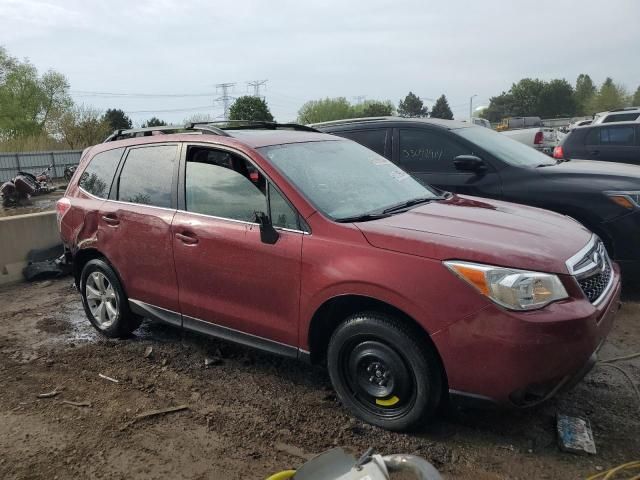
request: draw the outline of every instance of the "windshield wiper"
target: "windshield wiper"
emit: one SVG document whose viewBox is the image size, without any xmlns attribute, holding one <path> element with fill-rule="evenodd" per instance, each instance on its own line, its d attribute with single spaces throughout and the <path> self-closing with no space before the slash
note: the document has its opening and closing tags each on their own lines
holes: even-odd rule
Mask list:
<svg viewBox="0 0 640 480">
<path fill-rule="evenodd" d="M 382 213 L 392 213 L 396 212 L 421 204 L 430 202 L 434 200 L 440 200 L 445 198 L 444 196 L 442 197 L 416 198 L 387 208 Z"/>
<path fill-rule="evenodd" d="M 386 213 L 365 213 L 367 214 L 356 215 L 348 217 L 341 218 L 335 219 L 335 221 L 341 223 L 362 222 L 374 220 L 388 217 L 390 215 Z"/>
</svg>

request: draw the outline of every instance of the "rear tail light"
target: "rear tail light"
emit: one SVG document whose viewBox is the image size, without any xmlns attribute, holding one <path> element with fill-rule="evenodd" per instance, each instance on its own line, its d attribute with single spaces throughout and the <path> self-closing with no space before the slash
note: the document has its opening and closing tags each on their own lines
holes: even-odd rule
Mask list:
<svg viewBox="0 0 640 480">
<path fill-rule="evenodd" d="M 539 145 L 543 143 L 544 137 L 544 135 L 542 131 L 538 131 L 535 135 L 534 139 L 534 143 L 535 145 Z"/>
<path fill-rule="evenodd" d="M 562 146 L 556 146 L 553 151 L 553 158 L 558 159 L 564 159 L 564 154 Z"/>
<path fill-rule="evenodd" d="M 60 228 L 62 220 L 65 214 L 69 211 L 71 207 L 71 203 L 69 199 L 64 197 L 56 202 L 56 207 L 57 219 L 58 227 Z"/>
</svg>

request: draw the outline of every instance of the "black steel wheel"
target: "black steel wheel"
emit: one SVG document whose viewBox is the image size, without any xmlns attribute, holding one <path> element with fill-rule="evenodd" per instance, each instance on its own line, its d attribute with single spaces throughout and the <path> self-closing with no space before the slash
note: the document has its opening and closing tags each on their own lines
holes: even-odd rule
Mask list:
<svg viewBox="0 0 640 480">
<path fill-rule="evenodd" d="M 433 413 L 440 402 L 442 387 L 442 370 L 433 346 L 422 340 L 419 332 L 390 316 L 372 312 L 353 315 L 337 328 L 330 341 L 327 360 L 330 377 L 340 399 L 356 416 L 370 423 L 392 430 L 411 430 L 423 425 Z"/>
</svg>

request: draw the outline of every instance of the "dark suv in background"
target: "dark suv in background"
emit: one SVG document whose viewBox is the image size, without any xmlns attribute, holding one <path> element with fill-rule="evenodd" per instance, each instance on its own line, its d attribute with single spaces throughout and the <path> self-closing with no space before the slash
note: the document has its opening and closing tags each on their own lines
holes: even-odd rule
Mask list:
<svg viewBox="0 0 640 480">
<path fill-rule="evenodd" d="M 436 119 L 415 119 L 391 117 L 382 117 L 334 121 L 311 125 L 319 130 L 357 141 L 390 160 L 420 180 L 445 191 L 504 200 L 548 209 L 573 217 L 599 236 L 605 243 L 609 252 L 621 264 L 626 280 L 640 278 L 640 170 L 638 166 L 591 161 L 577 161 L 561 162 L 489 129 L 462 122 Z M 618 128 L 618 125 L 607 124 L 605 128 Z"/>
<path fill-rule="evenodd" d="M 577 128 L 571 131 L 554 151 L 554 159 L 577 159 L 627 163 L 640 165 L 640 122 L 616 122 L 614 123 L 603 123 Z"/>
</svg>

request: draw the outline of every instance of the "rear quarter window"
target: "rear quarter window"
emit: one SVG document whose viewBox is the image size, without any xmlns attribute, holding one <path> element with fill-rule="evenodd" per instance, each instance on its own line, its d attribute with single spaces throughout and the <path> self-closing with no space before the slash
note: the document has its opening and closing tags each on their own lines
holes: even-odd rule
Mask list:
<svg viewBox="0 0 640 480">
<path fill-rule="evenodd" d="M 117 149 L 105 151 L 97 154 L 92 157 L 81 176 L 78 184 L 80 188 L 94 196 L 101 198 L 108 198 L 114 175 L 125 148 L 117 148 Z"/>
<path fill-rule="evenodd" d="M 371 129 L 335 132 L 336 135 L 352 140 L 374 151 L 384 157 L 387 138 L 387 128 L 383 129 Z"/>
</svg>

